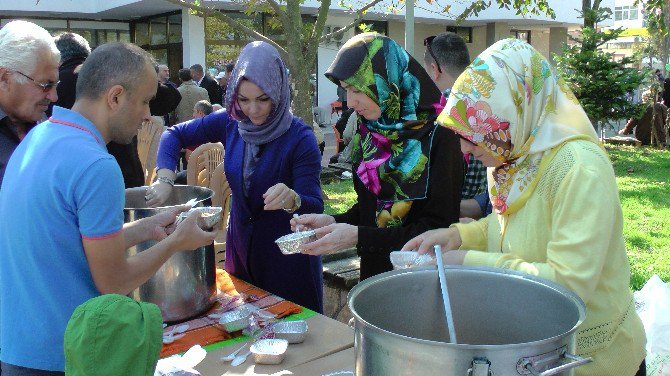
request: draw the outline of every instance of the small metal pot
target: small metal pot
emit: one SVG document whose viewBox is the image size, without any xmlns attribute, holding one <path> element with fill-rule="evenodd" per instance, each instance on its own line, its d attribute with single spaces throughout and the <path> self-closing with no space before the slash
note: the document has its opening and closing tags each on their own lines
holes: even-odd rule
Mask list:
<svg viewBox="0 0 670 376">
<path fill-rule="evenodd" d="M 213 305 L 216 292 L 216 271 L 214 246 L 212 244 L 190 251 L 178 252 L 169 258 L 153 277 L 129 295 L 136 300 L 154 303 L 161 309 L 164 321 L 169 322 L 182 321 L 206 311 Z M 126 207 L 124 211 L 124 222 L 129 222 L 149 217 L 175 206 L 184 204 L 193 199 L 197 200 L 193 207 L 202 207 L 211 206 L 212 190 L 202 187 L 177 185 L 163 207 L 155 208 L 147 208 L 144 196 L 148 187 L 131 188 L 126 190 Z M 146 241 L 128 249 L 127 255 L 133 255 L 149 249 L 156 241 Z"/>
<path fill-rule="evenodd" d="M 348 305 L 354 317 L 351 323 L 355 331 L 355 357 L 356 374 L 360 376 L 379 375 L 389 376 L 402 375 L 516 376 L 521 375 L 570 375 L 573 368 L 591 361 L 574 355 L 575 345 L 575 330 L 585 318 L 585 305 L 575 294 L 552 282 L 517 272 L 489 268 L 445 267 L 458 344 L 450 343 L 441 296 L 437 271 L 434 266 L 388 272 L 363 281 L 352 289 L 348 298 Z"/>
</svg>

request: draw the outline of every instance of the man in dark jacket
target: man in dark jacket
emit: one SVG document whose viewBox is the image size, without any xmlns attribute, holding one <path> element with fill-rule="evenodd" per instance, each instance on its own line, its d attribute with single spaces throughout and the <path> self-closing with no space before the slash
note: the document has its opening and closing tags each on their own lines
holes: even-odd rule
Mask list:
<svg viewBox="0 0 670 376">
<path fill-rule="evenodd" d="M 84 61 L 90 54 L 91 50 L 89 44 L 81 35 L 75 33 L 67 32 L 59 35 L 54 38 L 55 43 L 61 54 L 61 58 L 59 68 L 59 78 L 60 82 L 57 88 L 58 100 L 48 109 L 47 114 L 50 117 L 53 105 L 59 106 L 64 108 L 71 109 L 75 101 L 75 90 L 79 70 Z"/>
<path fill-rule="evenodd" d="M 221 97 L 221 89 L 217 81 L 208 74 L 205 74 L 202 65 L 196 64 L 190 67 L 192 77 L 194 82 L 196 82 L 200 87 L 205 88 L 208 92 L 209 99 L 211 104 L 217 103 L 218 104 L 222 104 Z"/>
</svg>

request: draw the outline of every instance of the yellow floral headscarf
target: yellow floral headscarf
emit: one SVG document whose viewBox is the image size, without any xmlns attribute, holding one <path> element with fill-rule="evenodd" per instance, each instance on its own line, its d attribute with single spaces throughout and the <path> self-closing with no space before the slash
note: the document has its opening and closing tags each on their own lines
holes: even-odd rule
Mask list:
<svg viewBox="0 0 670 376">
<path fill-rule="evenodd" d="M 582 139 L 599 142 L 593 127 L 578 101 L 562 79 L 553 72 L 548 62 L 540 53 L 527 43 L 517 39 L 506 39 L 497 42 L 481 53 L 456 81 L 446 106 L 438 118 L 440 124 L 451 129 L 464 138 L 482 147 L 504 164 L 490 173 L 490 195 L 494 210 L 501 214 L 512 214 L 524 205 L 559 146 L 569 140 Z"/>
</svg>

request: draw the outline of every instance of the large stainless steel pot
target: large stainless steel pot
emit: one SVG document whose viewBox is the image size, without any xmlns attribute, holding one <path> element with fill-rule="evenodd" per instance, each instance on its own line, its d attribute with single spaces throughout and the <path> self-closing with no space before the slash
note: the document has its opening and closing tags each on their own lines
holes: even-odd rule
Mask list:
<svg viewBox="0 0 670 376">
<path fill-rule="evenodd" d="M 377 375 L 472 375 L 476 376 L 537 375 L 571 375 L 571 368 L 591 361 L 573 355 L 575 348 L 575 329 L 585 318 L 585 305 L 575 294 L 554 283 L 524 274 L 500 269 L 457 267 L 445 267 L 458 344 L 450 344 L 436 267 L 427 267 L 388 272 L 363 281 L 352 289 L 348 298 L 348 304 L 354 317 L 352 321 L 355 333 L 356 376 Z"/>
<path fill-rule="evenodd" d="M 190 251 L 185 251 L 174 254 L 157 272 L 152 278 L 131 293 L 131 297 L 137 300 L 154 303 L 161 309 L 163 320 L 168 322 L 181 321 L 197 315 L 211 308 L 216 292 L 215 254 L 213 244 Z M 211 206 L 212 190 L 201 187 L 176 185 L 164 207 L 156 208 L 148 208 L 144 198 L 147 187 L 130 188 L 126 190 L 126 207 L 124 211 L 124 221 L 128 222 L 152 216 L 176 205 L 184 204 L 194 198 L 198 201 L 194 206 Z M 147 241 L 129 249 L 126 254 L 133 255 L 148 249 L 157 242 Z"/>
</svg>

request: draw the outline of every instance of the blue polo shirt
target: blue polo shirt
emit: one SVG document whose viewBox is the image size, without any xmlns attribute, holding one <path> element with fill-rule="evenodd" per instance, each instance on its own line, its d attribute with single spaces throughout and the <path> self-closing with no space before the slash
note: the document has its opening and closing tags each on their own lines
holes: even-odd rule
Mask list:
<svg viewBox="0 0 670 376">
<path fill-rule="evenodd" d="M 121 171 L 114 158 L 108 153 L 103 139 L 94 124 L 76 112 L 55 106 L 51 119 L 36 126 L 19 145 L 9 160 L 0 192 L 0 211 L 2 218 L 0 233 L 0 357 L 3 362 L 19 366 L 52 371 L 64 371 L 63 337 L 68 320 L 76 307 L 90 298 L 100 295 L 93 281 L 82 244 L 82 238 L 93 239 L 119 236 L 123 225 L 124 187 Z"/>
</svg>

